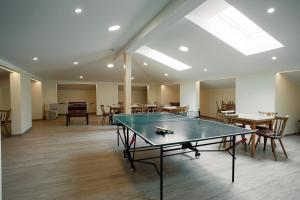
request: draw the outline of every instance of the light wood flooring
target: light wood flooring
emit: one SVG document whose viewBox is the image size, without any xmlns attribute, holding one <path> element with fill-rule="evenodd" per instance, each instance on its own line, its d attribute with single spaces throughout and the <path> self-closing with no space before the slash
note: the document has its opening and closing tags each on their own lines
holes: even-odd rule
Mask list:
<svg viewBox="0 0 300 200">
<path fill-rule="evenodd" d="M 127 161 L 123 159 L 122 148 L 117 146 L 116 141 L 115 127 L 99 125 L 101 120 L 93 115 L 89 126 L 83 125 L 85 121 L 78 118 L 73 118 L 70 127 L 65 126 L 64 117 L 53 121 L 35 121 L 31 130 L 24 135 L 3 139 L 2 143 L 3 161 L 3 200 L 52 200 L 56 199 L 69 200 L 141 200 L 159 199 L 159 177 L 151 165 L 136 164 L 137 172 L 132 172 Z M 268 144 L 266 153 L 262 151 L 262 144 L 257 148 L 257 155 L 253 160 L 248 153 L 244 152 L 242 146 L 237 147 L 236 174 L 236 182 L 231 184 L 231 157 L 225 152 L 202 153 L 199 159 L 195 159 L 192 155 L 181 155 L 165 158 L 164 198 L 170 200 L 179 200 L 184 199 L 197 200 L 300 200 L 300 135 L 295 135 L 284 138 L 284 141 L 289 158 L 285 159 L 281 149 L 277 144 L 278 162 L 273 161 L 270 144 Z M 77 122 L 83 124 L 78 126 Z"/>
</svg>

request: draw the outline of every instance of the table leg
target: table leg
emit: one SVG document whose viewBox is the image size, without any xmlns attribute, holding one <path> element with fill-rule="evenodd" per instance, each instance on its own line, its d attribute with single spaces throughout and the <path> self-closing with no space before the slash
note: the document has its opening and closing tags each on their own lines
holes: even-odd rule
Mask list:
<svg viewBox="0 0 300 200">
<path fill-rule="evenodd" d="M 232 182 L 234 182 L 235 176 L 235 150 L 236 136 L 233 136 L 232 140 L 233 144 L 231 145 L 233 145 L 232 154 Z"/>
<path fill-rule="evenodd" d="M 160 150 L 160 200 L 163 200 L 163 148 L 161 145 Z"/>
<path fill-rule="evenodd" d="M 251 142 L 252 140 L 251 147 L 251 157 L 253 157 L 254 159 L 256 151 L 255 146 L 256 139 L 256 135 L 257 134 L 253 133 L 251 135 Z M 254 130 L 256 129 L 256 124 L 255 123 L 251 125 L 251 129 Z"/>
<path fill-rule="evenodd" d="M 66 126 L 70 125 L 69 124 L 69 117 L 70 116 L 66 115 Z"/>
</svg>

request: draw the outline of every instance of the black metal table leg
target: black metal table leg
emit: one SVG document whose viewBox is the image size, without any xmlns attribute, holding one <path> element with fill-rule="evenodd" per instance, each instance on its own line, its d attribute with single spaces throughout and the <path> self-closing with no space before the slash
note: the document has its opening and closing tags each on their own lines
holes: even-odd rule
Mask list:
<svg viewBox="0 0 300 200">
<path fill-rule="evenodd" d="M 160 200 L 163 200 L 163 146 L 161 146 L 160 149 Z"/>
<path fill-rule="evenodd" d="M 235 148 L 236 136 L 233 136 L 232 140 L 233 139 L 232 143 L 233 141 L 233 147 L 232 152 L 233 150 L 232 155 L 232 182 L 234 182 L 235 174 Z"/>
<path fill-rule="evenodd" d="M 119 130 L 120 126 L 118 124 L 117 129 L 117 144 L 119 147 L 119 143 L 120 131 Z"/>
<path fill-rule="evenodd" d="M 70 125 L 69 124 L 69 117 L 67 113 L 66 118 L 66 126 Z"/>
</svg>

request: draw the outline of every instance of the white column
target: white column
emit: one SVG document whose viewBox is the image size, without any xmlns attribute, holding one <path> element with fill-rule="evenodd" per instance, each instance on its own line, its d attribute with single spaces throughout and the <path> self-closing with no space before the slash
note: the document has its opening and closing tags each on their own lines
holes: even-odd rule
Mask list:
<svg viewBox="0 0 300 200">
<path fill-rule="evenodd" d="M 12 135 L 21 134 L 21 90 L 21 81 L 20 74 L 16 72 L 10 74 L 10 88 L 11 110 L 12 108 L 11 115 L 11 133 Z"/>
<path fill-rule="evenodd" d="M 32 111 L 31 88 L 31 82 L 30 78 L 27 74 L 19 73 L 14 72 L 10 74 L 10 85 L 11 105 L 12 113 L 11 117 L 12 125 L 12 135 L 21 134 L 27 131 L 32 125 Z"/>
<path fill-rule="evenodd" d="M 180 105 L 183 106 L 189 106 L 189 110 L 191 111 L 195 111 L 199 109 L 200 99 L 200 82 L 198 81 L 190 81 L 188 82 L 181 82 L 180 85 Z"/>
<path fill-rule="evenodd" d="M 124 66 L 125 70 L 124 77 L 124 110 L 125 114 L 131 114 L 131 55 L 127 53 L 124 53 L 123 57 L 124 59 Z"/>
<path fill-rule="evenodd" d="M 38 81 L 33 81 L 32 84 L 32 119 L 43 119 L 43 101 L 42 86 L 42 82 Z"/>
</svg>

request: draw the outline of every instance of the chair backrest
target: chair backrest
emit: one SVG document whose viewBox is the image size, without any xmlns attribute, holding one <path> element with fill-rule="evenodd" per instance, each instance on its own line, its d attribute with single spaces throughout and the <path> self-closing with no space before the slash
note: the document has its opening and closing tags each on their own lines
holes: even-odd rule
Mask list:
<svg viewBox="0 0 300 200">
<path fill-rule="evenodd" d="M 224 114 L 223 117 L 223 123 L 227 123 L 225 124 L 236 126 L 236 122 L 238 117 L 238 115 L 231 115 L 233 114 L 228 115 Z"/>
<path fill-rule="evenodd" d="M 104 106 L 105 105 L 100 105 L 102 113 L 105 114 L 106 114 L 106 112 Z"/>
<path fill-rule="evenodd" d="M 287 121 L 289 117 L 287 116 L 285 117 L 275 116 L 272 123 L 272 128 L 275 136 L 283 137 L 284 135 L 284 130 L 286 126 Z"/>
<path fill-rule="evenodd" d="M 216 102 L 217 110 L 220 110 L 220 108 L 217 100 Z"/>
<path fill-rule="evenodd" d="M 272 112 L 258 111 L 259 115 L 263 116 L 272 117 L 274 118 L 277 114 L 276 112 Z"/>
<path fill-rule="evenodd" d="M 0 116 L 1 124 L 7 124 L 8 123 L 11 111 L 12 110 L 0 110 Z"/>
</svg>

